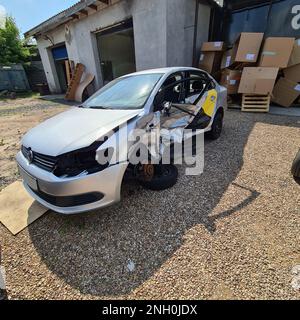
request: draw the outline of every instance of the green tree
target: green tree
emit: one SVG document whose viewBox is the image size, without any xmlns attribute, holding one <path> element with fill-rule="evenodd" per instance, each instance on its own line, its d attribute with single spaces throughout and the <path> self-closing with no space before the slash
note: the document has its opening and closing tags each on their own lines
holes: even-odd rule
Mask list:
<svg viewBox="0 0 300 320">
<path fill-rule="evenodd" d="M 20 36 L 20 32 L 16 25 L 15 21 L 11 16 L 6 18 L 5 28 L 0 29 L 0 64 L 4 64 L 21 63 L 27 61 L 28 57 L 30 54 L 28 48 L 24 47 L 24 43 Z"/>
</svg>

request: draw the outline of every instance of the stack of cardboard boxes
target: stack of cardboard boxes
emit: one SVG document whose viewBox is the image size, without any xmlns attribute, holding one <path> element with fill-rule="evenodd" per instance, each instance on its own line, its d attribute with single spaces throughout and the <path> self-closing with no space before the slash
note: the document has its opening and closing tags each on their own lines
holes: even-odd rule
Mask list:
<svg viewBox="0 0 300 320">
<path fill-rule="evenodd" d="M 293 38 L 275 37 L 268 38 L 263 41 L 264 33 L 241 33 L 232 49 L 226 50 L 223 42 L 207 42 L 202 45 L 199 67 L 212 74 L 224 86 L 228 89 L 228 94 L 231 95 L 241 94 L 246 95 L 256 95 L 269 96 L 276 103 L 282 106 L 287 107 L 291 106 L 300 96 L 300 64 L 300 41 Z"/>
<path fill-rule="evenodd" d="M 300 38 L 294 42 L 294 44 L 291 55 L 287 67 L 283 69 L 283 76 L 279 78 L 278 82 L 277 82 L 273 91 L 273 101 L 278 104 L 282 106 L 287 107 L 291 106 L 295 101 L 299 103 L 298 99 L 300 95 L 300 83 L 299 85 L 300 79 Z"/>
</svg>

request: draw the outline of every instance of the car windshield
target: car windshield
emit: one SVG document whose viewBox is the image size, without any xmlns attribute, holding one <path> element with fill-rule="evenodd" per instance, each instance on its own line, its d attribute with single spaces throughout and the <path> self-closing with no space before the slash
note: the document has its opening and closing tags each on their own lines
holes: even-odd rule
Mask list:
<svg viewBox="0 0 300 320">
<path fill-rule="evenodd" d="M 109 83 L 97 92 L 82 105 L 82 107 L 90 108 L 107 109 L 142 109 L 152 91 L 156 84 L 159 80 L 163 74 L 144 74 L 142 75 L 136 75 L 119 78 Z"/>
</svg>

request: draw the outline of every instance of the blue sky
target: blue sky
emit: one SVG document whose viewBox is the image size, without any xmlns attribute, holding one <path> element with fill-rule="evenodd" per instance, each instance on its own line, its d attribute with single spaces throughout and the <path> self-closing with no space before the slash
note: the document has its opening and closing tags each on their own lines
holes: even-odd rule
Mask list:
<svg viewBox="0 0 300 320">
<path fill-rule="evenodd" d="M 80 0 L 0 0 L 0 5 L 4 6 L 8 15 L 12 15 L 15 19 L 18 26 L 22 33 L 27 31 L 52 16 L 78 2 Z"/>
</svg>

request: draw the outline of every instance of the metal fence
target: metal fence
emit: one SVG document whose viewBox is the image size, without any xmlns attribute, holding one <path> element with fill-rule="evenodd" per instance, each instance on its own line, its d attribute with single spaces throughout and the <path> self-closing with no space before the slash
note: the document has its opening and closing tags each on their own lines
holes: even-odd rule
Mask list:
<svg viewBox="0 0 300 320">
<path fill-rule="evenodd" d="M 18 92 L 19 91 L 25 91 L 30 90 L 30 88 L 28 80 L 24 69 L 22 65 L 20 64 L 14 64 L 16 65 L 6 66 L 0 66 L 0 91 L 1 91 L 5 90 Z"/>
<path fill-rule="evenodd" d="M 24 66 L 28 81 L 30 86 L 33 91 L 38 91 L 38 85 L 43 84 L 47 84 L 47 80 L 45 74 L 42 62 L 40 61 L 33 61 Z"/>
</svg>

